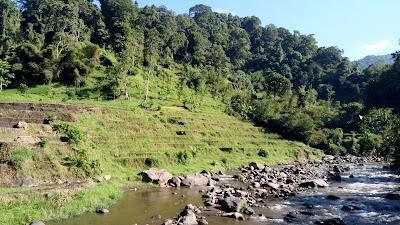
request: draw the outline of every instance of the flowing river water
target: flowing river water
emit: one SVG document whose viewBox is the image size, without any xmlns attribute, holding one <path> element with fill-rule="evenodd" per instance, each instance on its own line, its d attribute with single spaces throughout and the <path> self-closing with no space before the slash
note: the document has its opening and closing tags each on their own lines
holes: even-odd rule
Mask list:
<svg viewBox="0 0 400 225">
<path fill-rule="evenodd" d="M 379 224 L 400 225 L 400 200 L 386 200 L 385 194 L 400 189 L 400 177 L 392 173 L 379 164 L 369 164 L 358 166 L 353 166 L 351 170 L 343 175 L 341 182 L 331 184 L 330 187 L 307 191 L 286 199 L 280 198 L 273 198 L 268 200 L 264 208 L 255 208 L 256 214 L 261 214 L 265 217 L 256 216 L 242 221 L 206 214 L 206 219 L 210 225 L 258 225 L 281 224 L 312 224 L 316 221 L 332 218 L 341 218 L 348 225 L 362 225 Z M 201 188 L 155 188 L 126 193 L 118 203 L 110 209 L 110 213 L 103 215 L 90 213 L 63 221 L 46 223 L 52 225 L 146 225 L 161 225 L 165 219 L 175 217 L 189 203 L 198 206 L 203 206 Z M 289 222 L 283 218 L 290 212 L 295 212 L 296 218 Z M 341 198 L 334 200 L 327 200 L 327 195 L 334 195 Z M 232 185 L 236 186 L 241 184 L 232 180 L 223 180 Z"/>
</svg>

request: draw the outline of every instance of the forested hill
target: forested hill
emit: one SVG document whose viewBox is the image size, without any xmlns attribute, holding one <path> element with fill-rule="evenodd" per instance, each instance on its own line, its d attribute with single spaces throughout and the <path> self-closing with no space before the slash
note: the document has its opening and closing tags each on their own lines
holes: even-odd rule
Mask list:
<svg viewBox="0 0 400 225">
<path fill-rule="evenodd" d="M 394 62 L 393 56 L 391 54 L 388 54 L 384 55 L 370 55 L 363 58 L 359 60 L 354 61 L 354 64 L 358 64 L 364 69 L 372 65 L 380 65 L 393 64 Z"/>
<path fill-rule="evenodd" d="M 372 66 L 365 69 L 353 64 L 337 47 L 319 47 L 314 36 L 271 25 L 263 27 L 258 17 L 240 17 L 229 14 L 213 12 L 207 5 L 197 5 L 189 9 L 188 14 L 178 15 L 164 7 L 147 6 L 142 8 L 130 0 L 99 0 L 100 7 L 88 0 L 21 0 L 16 4 L 11 0 L 3 0 L 0 4 L 0 60 L 0 88 L 17 88 L 23 93 L 32 86 L 54 84 L 64 87 L 70 98 L 116 99 L 122 97 L 129 99 L 131 89 L 143 88 L 130 86 L 133 77 L 140 77 L 145 88 L 143 99 L 148 104 L 148 94 L 158 82 L 149 84 L 150 80 L 169 81 L 163 88 L 169 92 L 190 93 L 197 95 L 211 95 L 225 104 L 227 113 L 255 122 L 290 139 L 296 139 L 334 154 L 349 152 L 356 154 L 379 154 L 392 157 L 398 150 L 400 124 L 397 114 L 400 110 L 400 65 L 399 54 L 393 54 L 396 59 L 394 65 Z M 195 102 L 185 99 L 181 103 Z"/>
</svg>

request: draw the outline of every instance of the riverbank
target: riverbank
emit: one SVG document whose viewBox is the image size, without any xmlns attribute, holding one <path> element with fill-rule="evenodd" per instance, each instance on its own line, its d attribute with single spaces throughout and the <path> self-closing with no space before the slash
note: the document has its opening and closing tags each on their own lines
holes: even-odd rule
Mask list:
<svg viewBox="0 0 400 225">
<path fill-rule="evenodd" d="M 200 225 L 204 218 L 211 225 L 231 224 L 244 225 L 287 224 L 331 224 L 322 222 L 336 222 L 332 224 L 358 225 L 382 224 L 397 224 L 400 220 L 396 206 L 399 201 L 386 199 L 385 196 L 400 187 L 399 182 L 399 176 L 392 174 L 379 162 L 359 160 L 351 162 L 341 160 L 339 166 L 335 167 L 336 160 L 331 164 L 318 162 L 270 167 L 268 174 L 271 180 L 275 179 L 279 187 L 275 190 L 270 187 L 274 185 L 261 182 L 260 187 L 251 179 L 244 180 L 242 178 L 264 173 L 252 164 L 226 174 L 216 173 L 210 175 L 215 182 L 212 187 L 198 186 L 174 188 L 157 188 L 145 189 L 127 193 L 114 207 L 109 208 L 110 213 L 103 215 L 89 213 L 82 216 L 63 221 L 46 223 L 48 225 L 64 225 L 87 224 L 108 225 L 131 224 L 143 224 L 158 225 L 178 215 L 177 220 L 183 221 L 184 215 L 189 215 L 190 219 L 195 219 Z M 293 194 L 281 197 L 275 193 L 269 193 L 283 190 L 287 179 L 296 179 L 300 181 L 293 183 Z M 306 181 L 322 178 L 330 186 L 324 187 L 312 187 L 304 188 L 299 186 Z M 341 182 L 329 178 L 329 172 L 334 172 L 340 170 Z M 182 214 L 177 214 L 190 204 L 197 206 Z M 292 173 L 300 168 L 303 172 L 301 176 Z M 215 196 L 215 205 L 210 204 L 210 196 Z M 319 173 L 311 175 L 316 167 Z M 235 207 L 243 203 L 246 207 Z M 170 220 L 168 224 L 174 224 L 175 220 Z M 286 171 L 287 177 L 280 173 Z M 240 173 L 243 177 L 236 176 Z M 204 172 L 202 176 L 208 176 Z"/>
<path fill-rule="evenodd" d="M 7 104 L 7 108 L 2 108 L 1 116 L 7 123 L 0 123 L 0 142 L 12 147 L 9 154 L 24 153 L 19 164 L 14 164 L 7 158 L 0 160 L 2 179 L 0 215 L 0 224 L 19 225 L 36 220 L 54 220 L 76 216 L 88 211 L 92 212 L 98 207 L 108 207 L 121 198 L 123 187 L 140 186 L 144 185 L 136 174 L 149 167 L 159 167 L 169 170 L 175 175 L 180 175 L 207 170 L 212 172 L 236 168 L 254 161 L 271 165 L 318 158 L 322 155 L 321 151 L 309 147 L 301 143 L 285 140 L 275 134 L 268 133 L 252 124 L 225 114 L 221 105 L 211 100 L 193 112 L 171 103 L 144 109 L 133 101 L 126 103 L 120 99 L 107 106 L 105 102 L 82 101 L 78 105 L 74 102 L 60 104 L 60 102 L 21 103 Z M 57 124 L 67 124 L 82 133 L 84 138 L 78 143 L 62 142 L 63 135 L 51 129 Z M 31 118 L 35 115 L 35 120 L 27 121 L 28 129 L 14 128 L 10 122 Z M 34 143 L 14 145 L 19 136 L 29 136 Z M 40 122 L 50 119 L 54 119 L 50 125 Z M 69 110 L 58 110 L 64 108 Z"/>
</svg>

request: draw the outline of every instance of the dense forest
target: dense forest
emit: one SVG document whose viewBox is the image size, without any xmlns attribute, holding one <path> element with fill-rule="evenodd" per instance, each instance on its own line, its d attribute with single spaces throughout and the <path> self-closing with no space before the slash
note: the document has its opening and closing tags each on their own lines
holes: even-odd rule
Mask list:
<svg viewBox="0 0 400 225">
<path fill-rule="evenodd" d="M 148 87 L 149 77 L 168 79 L 169 71 L 179 75 L 179 86 L 170 88 L 180 90 L 187 88 L 199 94 L 207 93 L 227 104 L 226 112 L 257 124 L 292 140 L 298 140 L 331 154 L 375 155 L 394 158 L 400 154 L 400 53 L 393 53 L 394 65 L 372 65 L 364 69 L 349 60 L 338 47 L 319 47 L 313 35 L 307 35 L 271 25 L 263 26 L 258 17 L 240 17 L 229 14 L 213 12 L 207 5 L 197 5 L 189 9 L 188 14 L 178 15 L 164 7 L 147 6 L 143 8 L 130 0 L 100 0 L 99 4 L 86 0 L 0 0 L 0 88 L 18 88 L 21 92 L 33 86 L 47 84 L 56 84 L 72 88 L 71 96 L 90 99 L 93 94 L 104 99 L 129 98 L 129 77 L 140 75 L 144 77 L 144 86 Z M 145 94 L 144 101 L 148 100 Z"/>
</svg>

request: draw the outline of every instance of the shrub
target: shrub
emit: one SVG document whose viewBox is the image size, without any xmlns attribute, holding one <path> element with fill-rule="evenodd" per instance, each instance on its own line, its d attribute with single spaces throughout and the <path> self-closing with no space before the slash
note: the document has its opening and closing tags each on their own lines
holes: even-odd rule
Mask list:
<svg viewBox="0 0 400 225">
<path fill-rule="evenodd" d="M 336 156 L 345 154 L 347 152 L 346 148 L 331 143 L 331 144 L 328 145 L 328 153 L 332 155 L 336 155 Z"/>
<path fill-rule="evenodd" d="M 228 161 L 228 159 L 227 158 L 223 158 L 222 160 L 221 158 L 221 162 L 225 165 L 227 165 Z"/>
<path fill-rule="evenodd" d="M 54 122 L 56 118 L 55 114 L 51 112 L 49 114 L 48 112 L 47 118 L 45 120 L 45 124 L 50 124 Z"/>
<path fill-rule="evenodd" d="M 147 109 L 151 109 L 153 105 L 154 104 L 148 101 L 143 101 L 138 105 L 140 109 L 141 108 L 147 110 Z"/>
<path fill-rule="evenodd" d="M 33 151 L 31 149 L 27 148 L 23 147 L 25 148 L 21 148 L 12 153 L 11 157 L 10 158 L 10 162 L 15 166 L 20 166 L 26 161 L 30 159 L 32 159 L 33 155 Z"/>
<path fill-rule="evenodd" d="M 46 146 L 49 142 L 48 138 L 43 138 L 39 143 L 39 144 L 42 148 Z"/>
<path fill-rule="evenodd" d="M 264 158 L 268 156 L 268 152 L 264 149 L 259 149 L 258 156 L 263 157 L 264 157 Z"/>
<path fill-rule="evenodd" d="M 65 123 L 61 123 L 53 126 L 53 128 L 58 134 L 65 135 L 66 141 L 71 144 L 77 144 L 83 140 L 85 136 L 85 133 L 78 128 L 72 125 Z"/>
<path fill-rule="evenodd" d="M 159 161 L 156 159 L 150 158 L 146 158 L 145 161 L 145 165 L 148 167 L 154 167 L 159 165 Z"/>
<path fill-rule="evenodd" d="M 376 154 L 378 153 L 378 149 L 382 146 L 383 142 L 382 137 L 381 135 L 371 134 L 372 133 L 367 133 L 360 137 L 358 141 L 359 147 L 359 153 L 362 155 L 369 155 Z"/>
<path fill-rule="evenodd" d="M 69 167 L 73 168 L 75 173 L 78 177 L 83 178 L 91 177 L 100 173 L 100 165 L 98 161 L 99 160 L 91 159 L 85 150 L 76 150 L 75 148 L 75 153 L 69 156 L 64 158 L 62 164 Z"/>
<path fill-rule="evenodd" d="M 26 94 L 29 88 L 26 84 L 22 83 L 18 86 L 17 90 L 22 94 Z"/>
<path fill-rule="evenodd" d="M 178 164 L 179 163 L 183 165 L 186 165 L 189 161 L 191 157 L 191 154 L 187 151 L 181 151 L 177 153 Z"/>
</svg>

